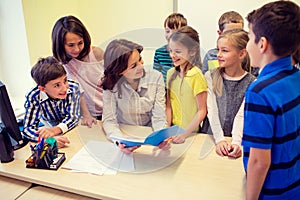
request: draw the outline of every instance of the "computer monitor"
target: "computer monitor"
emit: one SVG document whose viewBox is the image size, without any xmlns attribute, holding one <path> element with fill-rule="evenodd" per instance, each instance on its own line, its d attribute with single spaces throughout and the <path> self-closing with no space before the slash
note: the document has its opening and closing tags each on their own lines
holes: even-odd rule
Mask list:
<svg viewBox="0 0 300 200">
<path fill-rule="evenodd" d="M 2 129 L 7 132 L 10 137 L 16 142 L 16 144 L 12 143 L 13 145 L 13 149 L 16 150 L 23 147 L 24 146 L 28 143 L 28 140 L 24 138 L 21 132 L 14 113 L 5 85 L 0 81 L 0 125 Z"/>
</svg>

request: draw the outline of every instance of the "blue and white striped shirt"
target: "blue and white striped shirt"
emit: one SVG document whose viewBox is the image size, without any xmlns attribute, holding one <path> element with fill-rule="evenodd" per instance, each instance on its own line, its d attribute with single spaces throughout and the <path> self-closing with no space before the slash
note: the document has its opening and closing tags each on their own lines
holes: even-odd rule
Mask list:
<svg viewBox="0 0 300 200">
<path fill-rule="evenodd" d="M 38 134 L 36 134 L 37 129 L 38 131 L 40 121 L 43 120 L 47 122 L 52 126 L 58 126 L 62 131 L 63 134 L 77 125 L 80 118 L 80 95 L 79 84 L 73 81 L 68 80 L 69 84 L 69 88 L 67 92 L 67 97 L 64 99 L 54 99 L 50 97 L 44 92 L 40 91 L 37 86 L 30 91 L 26 96 L 25 108 L 24 129 L 23 133 L 25 137 L 32 141 L 38 141 Z"/>
<path fill-rule="evenodd" d="M 291 65 L 291 57 L 286 57 L 274 61 L 265 66 L 260 73 L 256 81 L 251 84 L 246 92 L 245 98 L 244 129 L 242 144 L 244 147 L 244 167 L 247 172 L 248 161 L 250 154 L 250 148 L 267 149 L 271 150 L 271 165 L 269 169 L 260 195 L 260 199 L 294 199 L 299 198 L 300 192 L 300 101 L 300 71 Z"/>
</svg>

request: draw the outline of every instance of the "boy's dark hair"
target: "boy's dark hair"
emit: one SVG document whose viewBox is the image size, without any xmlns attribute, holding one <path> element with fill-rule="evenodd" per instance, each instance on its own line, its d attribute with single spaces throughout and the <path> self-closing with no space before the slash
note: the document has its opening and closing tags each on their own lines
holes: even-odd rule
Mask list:
<svg viewBox="0 0 300 200">
<path fill-rule="evenodd" d="M 43 87 L 50 81 L 58 78 L 64 76 L 62 75 L 66 75 L 66 72 L 63 66 L 62 65 L 56 58 L 50 56 L 45 58 L 40 58 L 36 64 L 32 67 L 31 71 L 31 75 L 34 80 L 39 86 L 43 86 Z"/>
<path fill-rule="evenodd" d="M 104 76 L 102 79 L 102 86 L 104 90 L 113 90 L 114 86 L 115 86 L 122 76 L 121 73 L 128 68 L 128 61 L 130 56 L 134 50 L 136 50 L 140 53 L 142 52 L 143 48 L 142 46 L 133 42 L 123 39 L 117 39 L 112 41 L 111 41 L 106 48 L 106 49 L 104 53 Z"/>
<path fill-rule="evenodd" d="M 257 44 L 261 37 L 265 37 L 268 41 L 272 47 L 273 52 L 276 56 L 283 57 L 293 54 L 299 46 L 300 42 L 300 10 L 298 5 L 292 2 L 288 1 L 277 1 L 266 4 L 262 7 L 248 14 L 247 19 L 250 25 L 255 36 L 255 41 Z"/>
<path fill-rule="evenodd" d="M 58 60 L 64 64 L 68 63 L 72 58 L 67 56 L 64 46 L 65 44 L 65 35 L 69 32 L 76 34 L 83 38 L 84 43 L 84 47 L 77 58 L 78 59 L 80 60 L 86 56 L 89 52 L 91 43 L 91 39 L 89 34 L 87 30 L 81 21 L 77 18 L 73 16 L 67 16 L 60 18 L 55 24 L 52 31 L 52 48 L 53 56 L 58 59 Z"/>
<path fill-rule="evenodd" d="M 222 33 L 224 29 L 226 24 L 233 23 L 241 23 L 243 27 L 244 25 L 244 20 L 242 16 L 237 12 L 233 11 L 230 11 L 223 13 L 219 19 L 218 23 L 219 29 Z"/>
<path fill-rule="evenodd" d="M 182 14 L 178 13 L 174 13 L 170 15 L 165 19 L 164 23 L 164 27 L 169 27 L 171 29 L 177 29 L 187 25 L 187 21 L 186 19 Z"/>
</svg>

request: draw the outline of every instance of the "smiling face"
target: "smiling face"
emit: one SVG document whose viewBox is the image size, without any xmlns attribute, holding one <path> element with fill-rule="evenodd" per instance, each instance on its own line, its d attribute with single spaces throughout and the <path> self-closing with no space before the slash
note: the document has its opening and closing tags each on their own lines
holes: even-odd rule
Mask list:
<svg viewBox="0 0 300 200">
<path fill-rule="evenodd" d="M 132 54 L 129 57 L 128 62 L 128 66 L 126 70 L 125 70 L 121 73 L 126 79 L 130 81 L 131 80 L 135 80 L 140 78 L 143 77 L 144 73 L 144 65 L 143 67 L 144 62 L 140 54 L 137 50 L 133 50 Z"/>
<path fill-rule="evenodd" d="M 169 48 L 170 56 L 172 59 L 174 66 L 179 66 L 184 67 L 186 66 L 193 55 L 193 54 L 189 52 L 188 48 L 183 45 L 179 42 L 176 42 L 172 40 L 170 40 L 169 43 Z"/>
<path fill-rule="evenodd" d="M 65 99 L 67 96 L 67 91 L 69 87 L 69 86 L 66 74 L 56 79 L 49 81 L 44 87 L 42 86 L 38 86 L 39 89 L 44 92 L 48 94 L 48 96 L 54 99 Z"/>
<path fill-rule="evenodd" d="M 77 58 L 83 49 L 84 47 L 84 42 L 83 38 L 76 34 L 69 32 L 65 34 L 65 40 L 64 47 L 66 52 L 69 57 L 73 58 Z"/>
<path fill-rule="evenodd" d="M 235 67 L 241 67 L 241 63 L 244 58 L 244 56 L 243 52 L 238 49 L 234 46 L 232 44 L 227 38 L 220 38 L 217 42 L 218 52 L 217 56 L 218 58 L 219 66 L 222 67 L 228 68 Z"/>
</svg>

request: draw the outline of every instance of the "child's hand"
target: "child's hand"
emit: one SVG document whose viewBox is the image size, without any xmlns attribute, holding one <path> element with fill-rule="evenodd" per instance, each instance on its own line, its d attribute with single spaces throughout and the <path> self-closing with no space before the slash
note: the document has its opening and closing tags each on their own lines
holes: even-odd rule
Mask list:
<svg viewBox="0 0 300 200">
<path fill-rule="evenodd" d="M 172 142 L 176 144 L 184 143 L 187 136 L 185 135 L 187 134 L 181 134 L 173 136 L 172 137 Z"/>
<path fill-rule="evenodd" d="M 55 136 L 54 138 L 56 139 L 58 148 L 63 148 L 65 145 L 70 143 L 69 139 L 67 137 L 63 136 Z"/>
<path fill-rule="evenodd" d="M 168 150 L 171 148 L 171 144 L 172 138 L 170 138 L 172 137 L 168 138 L 162 142 L 158 145 L 159 149 Z"/>
<path fill-rule="evenodd" d="M 117 144 L 120 149 L 123 153 L 129 154 L 133 152 L 135 150 L 139 148 L 141 146 L 137 146 L 129 147 L 127 148 L 125 144 Z"/>
<path fill-rule="evenodd" d="M 43 127 L 36 131 L 37 134 L 39 134 L 39 137 L 44 138 L 54 137 L 56 135 L 55 132 L 52 131 L 52 128 L 47 128 Z"/>
<path fill-rule="evenodd" d="M 97 124 L 97 120 L 93 117 L 90 115 L 88 116 L 83 116 L 83 118 L 81 120 L 81 125 L 88 126 L 90 128 L 91 128 L 93 123 L 96 124 Z"/>
<path fill-rule="evenodd" d="M 229 152 L 228 156 L 236 158 L 240 157 L 242 155 L 242 151 L 240 146 L 235 144 L 232 144 L 228 146 Z"/>
<path fill-rule="evenodd" d="M 222 156 L 227 156 L 229 153 L 230 147 L 226 141 L 221 141 L 217 143 L 216 146 L 216 153 L 221 156 L 224 157 Z"/>
</svg>

